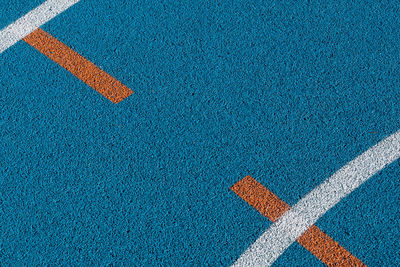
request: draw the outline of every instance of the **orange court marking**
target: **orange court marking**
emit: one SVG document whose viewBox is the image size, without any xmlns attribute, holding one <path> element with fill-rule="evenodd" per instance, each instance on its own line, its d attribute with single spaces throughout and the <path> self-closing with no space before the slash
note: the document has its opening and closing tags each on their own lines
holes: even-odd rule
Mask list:
<svg viewBox="0 0 400 267">
<path fill-rule="evenodd" d="M 297 242 L 328 266 L 366 266 L 363 262 L 354 256 L 338 243 L 331 238 L 326 234 L 320 230 L 317 226 L 313 225 L 297 239 Z M 234 192 L 263 215 L 274 222 L 286 212 L 290 209 L 290 206 L 280 199 L 270 191 L 250 176 L 246 176 L 230 188 Z"/>
<path fill-rule="evenodd" d="M 85 58 L 46 32 L 39 28 L 38 28 L 23 39 L 23 40 L 61 66 L 114 103 L 117 103 L 131 95 L 133 91 Z"/>
<path fill-rule="evenodd" d="M 241 180 L 231 187 L 232 192 L 233 191 L 249 204 L 257 210 L 263 215 L 269 219 L 274 222 L 286 212 L 290 209 L 290 206 L 281 200 L 275 195 L 250 176 L 247 176 Z"/>
</svg>

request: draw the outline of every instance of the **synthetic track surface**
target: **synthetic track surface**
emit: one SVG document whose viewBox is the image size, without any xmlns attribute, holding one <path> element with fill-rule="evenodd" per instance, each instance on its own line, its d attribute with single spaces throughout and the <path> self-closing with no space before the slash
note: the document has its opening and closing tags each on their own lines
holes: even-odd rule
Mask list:
<svg viewBox="0 0 400 267">
<path fill-rule="evenodd" d="M 23 41 L 18 42 L 0 55 L 0 144 L 0 261 L 6 265 L 28 264 L 161 265 L 231 265 L 270 226 L 270 222 L 228 189 L 248 174 L 255 177 L 291 207 L 343 166 L 378 142 L 399 129 L 400 74 L 397 65 L 400 53 L 397 2 L 317 2 L 306 4 L 266 1 L 208 1 L 184 3 L 173 1 L 121 1 L 81 1 L 41 27 L 71 49 L 136 92 L 116 105 Z M 399 167 L 397 161 L 375 175 L 317 221 L 316 226 L 369 266 L 399 265 Z M 315 266 L 322 262 L 295 243 L 274 264 L 278 266 Z M 0 17 L 5 26 L 20 16 L 9 16 L 7 5 L 1 5 Z"/>
</svg>

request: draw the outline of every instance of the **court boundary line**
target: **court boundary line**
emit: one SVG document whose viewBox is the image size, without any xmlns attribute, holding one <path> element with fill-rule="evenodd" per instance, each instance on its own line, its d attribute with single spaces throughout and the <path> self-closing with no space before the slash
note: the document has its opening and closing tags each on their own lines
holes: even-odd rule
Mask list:
<svg viewBox="0 0 400 267">
<path fill-rule="evenodd" d="M 322 262 L 328 266 L 358 266 L 356 267 L 366 266 L 363 262 L 352 254 L 345 248 L 317 227 L 318 226 L 313 225 L 297 239 L 297 242 Z M 277 221 L 282 215 L 290 209 L 290 206 L 252 177 L 248 175 L 233 185 L 230 189 L 243 200 L 266 217 L 273 222 Z"/>
<path fill-rule="evenodd" d="M 234 262 L 232 266 L 271 266 L 276 260 L 291 245 L 321 217 L 329 210 L 344 198 L 381 170 L 398 159 L 400 156 L 400 131 L 397 131 L 370 148 L 345 165 L 322 183 L 310 192 L 266 230 L 251 246 L 247 248 L 241 256 Z"/>
<path fill-rule="evenodd" d="M 81 0 L 48 0 L 43 3 L 1 30 L 0 31 L 0 54 L 2 53 L 38 28 L 80 1 Z"/>
</svg>

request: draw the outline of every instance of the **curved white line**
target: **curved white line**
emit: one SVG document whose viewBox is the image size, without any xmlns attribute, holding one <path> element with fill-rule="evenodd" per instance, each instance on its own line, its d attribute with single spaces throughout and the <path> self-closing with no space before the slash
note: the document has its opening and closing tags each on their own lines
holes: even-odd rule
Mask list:
<svg viewBox="0 0 400 267">
<path fill-rule="evenodd" d="M 13 23 L 9 25 L 0 31 L 0 54 L 16 43 L 39 27 L 55 17 L 73 5 L 79 2 L 81 0 L 48 0 L 32 10 L 22 17 Z"/>
<path fill-rule="evenodd" d="M 400 158 L 400 130 L 375 145 L 353 160 L 344 166 L 321 184 L 309 193 L 280 218 L 255 241 L 240 257 L 232 266 L 269 266 L 293 243 L 324 214 L 341 200 L 370 178 L 389 164 Z"/>
</svg>

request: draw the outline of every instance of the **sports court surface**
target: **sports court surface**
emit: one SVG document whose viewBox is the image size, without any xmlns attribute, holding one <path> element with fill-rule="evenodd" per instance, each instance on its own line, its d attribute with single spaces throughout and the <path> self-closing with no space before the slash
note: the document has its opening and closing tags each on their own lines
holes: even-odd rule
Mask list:
<svg viewBox="0 0 400 267">
<path fill-rule="evenodd" d="M 9 266 L 365 266 L 400 266 L 400 41 L 400 1 L 266 1 L 252 0 L 224 1 L 48 0 L 0 0 L 0 266 Z"/>
</svg>

